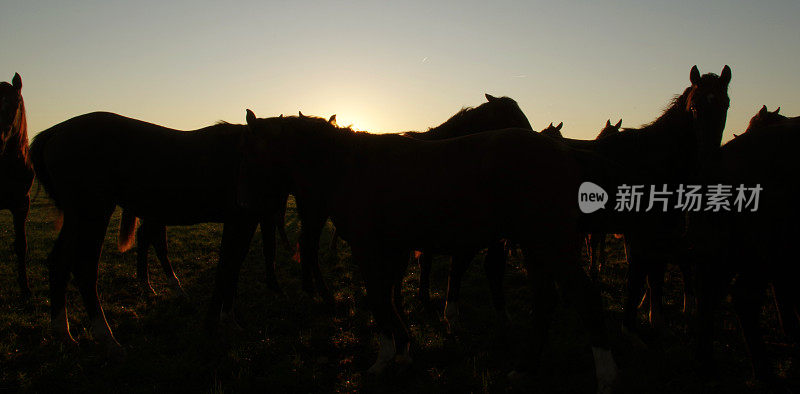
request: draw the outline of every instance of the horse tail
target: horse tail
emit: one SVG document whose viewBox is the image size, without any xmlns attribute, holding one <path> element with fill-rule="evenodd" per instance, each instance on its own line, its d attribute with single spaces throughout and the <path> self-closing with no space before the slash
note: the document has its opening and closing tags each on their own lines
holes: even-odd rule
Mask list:
<svg viewBox="0 0 800 394">
<path fill-rule="evenodd" d="M 120 222 L 118 242 L 118 248 L 121 253 L 123 253 L 131 249 L 133 245 L 136 227 L 138 220 L 130 211 L 123 209 Z"/>
<path fill-rule="evenodd" d="M 29 149 L 29 156 L 34 169 L 35 175 L 41 188 L 44 188 L 45 192 L 53 201 L 58 212 L 57 216 L 54 220 L 54 225 L 57 231 L 59 231 L 63 222 L 63 214 L 60 200 L 56 194 L 52 180 L 45 162 L 45 151 L 46 145 L 54 131 L 54 127 L 41 132 L 34 137 Z M 38 197 L 38 188 L 36 194 Z"/>
</svg>

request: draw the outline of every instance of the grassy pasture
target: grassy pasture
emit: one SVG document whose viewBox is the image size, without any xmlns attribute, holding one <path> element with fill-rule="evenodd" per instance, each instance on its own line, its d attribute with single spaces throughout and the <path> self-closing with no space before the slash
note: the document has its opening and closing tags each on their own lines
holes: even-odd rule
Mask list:
<svg viewBox="0 0 800 394">
<path fill-rule="evenodd" d="M 46 259 L 56 235 L 52 222 L 54 209 L 43 193 L 34 201 L 28 223 L 29 271 L 34 298 L 30 305 L 20 302 L 16 285 L 10 212 L 0 212 L 0 391 L 47 392 L 353 392 L 592 392 L 595 383 L 588 340 L 576 314 L 563 304 L 557 309 L 539 374 L 530 380 L 510 382 L 505 376 L 512 368 L 519 349 L 532 322 L 530 315 L 531 295 L 520 261 L 511 258 L 504 285 L 513 323 L 507 335 L 496 327 L 487 284 L 478 258 L 465 277 L 461 306 L 462 330 L 450 336 L 439 319 L 444 303 L 448 266 L 446 258 L 436 258 L 432 278 L 434 308 L 426 308 L 415 300 L 417 267 L 410 264 L 404 287 L 405 309 L 414 341 L 412 352 L 415 362 L 410 370 L 376 380 L 365 373 L 378 351 L 359 273 L 351 263 L 347 246 L 329 251 L 330 230 L 323 233 L 320 263 L 338 302 L 333 310 L 300 291 L 300 267 L 279 244 L 277 260 L 278 274 L 287 297 L 272 295 L 263 283 L 264 271 L 260 237 L 257 233 L 242 269 L 237 304 L 238 317 L 244 331 L 216 339 L 206 335 L 201 325 L 212 288 L 222 225 L 210 224 L 168 228 L 171 261 L 190 299 L 184 299 L 169 289 L 152 252 L 150 258 L 152 282 L 159 295 L 141 294 L 135 279 L 135 253 L 120 254 L 116 249 L 119 209 L 111 220 L 101 259 L 99 290 L 109 322 L 126 351 L 124 359 L 110 358 L 92 340 L 77 290 L 70 285 L 68 300 L 73 334 L 80 343 L 79 348 L 64 347 L 50 335 Z M 646 347 L 619 333 L 627 269 L 620 241 L 609 239 L 609 260 L 601 285 L 615 352 L 622 370 L 619 392 L 764 392 L 762 385 L 752 382 L 737 324 L 727 308 L 719 314 L 716 351 L 719 379 L 704 383 L 695 371 L 688 318 L 680 312 L 682 283 L 678 271 L 667 272 L 665 312 L 671 333 L 659 341 L 646 340 Z M 775 311 L 768 305 L 763 312 L 777 371 L 794 382 L 800 376 L 791 356 L 793 352 L 776 330 Z M 291 239 L 296 240 L 299 226 L 291 200 L 286 226 Z"/>
</svg>

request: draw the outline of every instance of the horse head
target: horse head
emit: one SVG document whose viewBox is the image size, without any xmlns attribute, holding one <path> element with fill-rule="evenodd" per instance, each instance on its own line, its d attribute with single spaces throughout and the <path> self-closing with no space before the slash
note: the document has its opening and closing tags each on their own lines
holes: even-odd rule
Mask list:
<svg viewBox="0 0 800 394">
<path fill-rule="evenodd" d="M 610 124 L 610 118 L 596 138 L 597 139 L 604 138 L 610 135 L 616 134 L 620 132 L 622 122 L 622 118 L 614 125 Z"/>
<path fill-rule="evenodd" d="M 763 127 L 769 126 L 788 119 L 786 116 L 779 114 L 780 108 L 779 106 L 775 111 L 769 112 L 765 104 L 754 117 L 752 117 L 747 128 L 745 132 L 749 132 L 756 129 Z"/>
<path fill-rule="evenodd" d="M 22 83 L 20 75 L 15 73 L 11 84 L 4 82 L 0 83 L 0 154 L 4 153 L 6 145 L 13 135 L 18 131 L 24 119 L 24 106 L 21 93 Z"/>
<path fill-rule="evenodd" d="M 727 113 L 730 103 L 727 90 L 731 79 L 731 68 L 726 65 L 719 76 L 713 73 L 709 73 L 701 76 L 696 65 L 690 71 L 690 79 L 691 85 L 685 93 L 685 111 L 691 114 L 691 131 L 694 135 L 698 158 L 702 159 L 708 157 L 719 148 L 726 121 Z"/>
<path fill-rule="evenodd" d="M 540 131 L 540 134 L 547 136 L 551 138 L 560 139 L 564 138 L 562 134 L 561 135 L 561 130 L 563 126 L 563 121 L 556 126 L 551 122 L 546 128 Z"/>
</svg>

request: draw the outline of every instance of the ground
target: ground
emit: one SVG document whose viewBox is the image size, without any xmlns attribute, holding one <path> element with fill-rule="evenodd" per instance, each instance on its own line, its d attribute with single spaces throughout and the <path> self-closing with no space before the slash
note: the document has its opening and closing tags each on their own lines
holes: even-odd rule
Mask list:
<svg viewBox="0 0 800 394">
<path fill-rule="evenodd" d="M 125 351 L 125 357 L 108 357 L 103 348 L 93 342 L 77 290 L 70 285 L 68 303 L 73 333 L 80 347 L 65 347 L 50 333 L 45 260 L 57 233 L 53 227 L 54 209 L 42 192 L 34 201 L 28 222 L 29 274 L 34 297 L 31 303 L 21 302 L 16 284 L 10 212 L 0 213 L 0 391 L 160 392 L 342 392 L 359 391 L 400 392 L 592 392 L 594 388 L 593 362 L 587 336 L 576 314 L 564 304 L 557 311 L 539 373 L 529 380 L 509 381 L 507 376 L 530 327 L 531 296 L 520 261 L 511 258 L 504 285 L 513 324 L 508 335 L 498 329 L 490 301 L 488 286 L 478 260 L 465 277 L 461 305 L 462 329 L 451 336 L 440 319 L 447 279 L 448 259 L 436 258 L 432 276 L 433 308 L 426 308 L 415 300 L 418 267 L 411 265 L 404 286 L 405 310 L 414 340 L 412 368 L 377 379 L 364 373 L 377 355 L 377 340 L 365 302 L 360 275 L 352 265 L 346 244 L 333 251 L 329 250 L 330 231 L 325 230 L 321 244 L 321 267 L 338 301 L 333 310 L 319 300 L 305 296 L 300 289 L 300 267 L 280 245 L 277 258 L 278 276 L 286 292 L 285 298 L 271 293 L 265 286 L 260 234 L 256 235 L 242 270 L 237 303 L 238 318 L 244 330 L 215 339 L 201 328 L 214 278 L 221 225 L 209 224 L 168 228 L 170 257 L 188 295 L 185 299 L 169 288 L 152 251 L 150 261 L 152 282 L 159 295 L 142 294 L 136 283 L 134 250 L 121 255 L 116 248 L 119 209 L 115 214 L 108 230 L 100 265 L 99 292 L 110 324 Z M 728 306 L 719 314 L 715 357 L 718 361 L 717 377 L 711 381 L 700 379 L 693 361 L 689 317 L 680 312 L 682 284 L 678 271 L 667 272 L 666 313 L 670 332 L 660 341 L 645 333 L 645 345 L 620 334 L 621 311 L 627 272 L 621 242 L 608 238 L 609 264 L 604 268 L 601 286 L 614 348 L 621 370 L 618 392 L 765 392 L 763 385 L 753 382 L 740 332 Z M 767 306 L 763 315 L 776 372 L 796 383 L 799 373 L 791 357 L 794 351 L 777 331 L 774 308 Z M 295 241 L 299 227 L 291 201 L 287 221 L 288 235 Z"/>
</svg>

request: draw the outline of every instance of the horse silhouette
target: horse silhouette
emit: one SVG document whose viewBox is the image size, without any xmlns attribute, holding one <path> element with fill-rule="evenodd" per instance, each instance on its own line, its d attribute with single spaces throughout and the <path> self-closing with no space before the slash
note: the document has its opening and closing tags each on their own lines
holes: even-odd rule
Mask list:
<svg viewBox="0 0 800 394">
<path fill-rule="evenodd" d="M 452 116 L 445 122 L 424 132 L 411 131 L 402 133 L 402 136 L 418 140 L 443 140 L 506 127 L 519 127 L 531 130 L 530 123 L 515 101 L 507 97 L 495 97 L 485 93 L 487 102 L 475 108 L 464 108 Z M 312 294 L 317 294 L 330 301 L 332 297 L 329 290 L 322 277 L 318 262 L 318 248 L 321 231 L 328 217 L 327 213 L 316 208 L 318 204 L 310 204 L 296 195 L 299 216 L 302 224 L 299 245 L 301 260 L 304 272 L 303 289 Z M 489 282 L 495 307 L 501 317 L 505 317 L 505 304 L 502 292 L 502 278 L 505 266 L 505 261 L 502 255 L 502 245 L 499 240 L 488 249 L 484 265 Z M 470 250 L 453 257 L 449 275 L 447 297 L 448 303 L 445 308 L 445 313 L 452 321 L 458 313 L 457 303 L 459 298 L 461 279 L 477 250 Z M 420 276 L 418 297 L 424 301 L 429 299 L 431 260 L 431 254 L 424 251 L 418 260 L 420 267 Z M 333 118 L 328 121 L 334 125 Z"/>
<path fill-rule="evenodd" d="M 24 101 L 21 93 L 22 85 L 21 76 L 16 72 L 10 84 L 6 82 L 0 82 L 0 210 L 9 209 L 12 215 L 14 230 L 14 249 L 17 259 L 17 278 L 22 297 L 27 300 L 31 295 L 26 269 L 27 253 L 26 222 L 30 207 L 30 190 L 33 182 L 34 172 L 29 156 L 26 115 Z"/>
<path fill-rule="evenodd" d="M 220 321 L 236 326 L 232 308 L 238 277 L 230 278 L 222 276 L 241 265 L 258 224 L 262 223 L 268 274 L 274 262 L 275 240 L 275 217 L 255 217 L 240 209 L 236 203 L 236 180 L 241 162 L 239 148 L 246 126 L 223 123 L 192 131 L 180 131 L 106 112 L 96 112 L 69 119 L 38 134 L 31 143 L 31 159 L 40 182 L 63 216 L 63 225 L 48 259 L 50 282 L 51 317 L 54 328 L 68 342 L 72 341 L 66 307 L 66 289 L 70 272 L 74 275 L 96 338 L 114 350 L 118 345 L 106 320 L 97 293 L 98 262 L 107 225 L 116 205 L 135 216 L 159 225 L 185 225 L 204 222 L 224 222 L 216 283 L 206 323 L 211 329 Z M 284 197 L 269 203 L 276 214 L 281 211 L 280 203 L 286 201 Z M 121 228 L 120 236 L 131 237 L 134 231 Z"/>
<path fill-rule="evenodd" d="M 734 197 L 738 198 L 737 187 L 761 187 L 757 211 L 745 209 L 741 211 L 732 204 L 730 212 L 693 212 L 689 219 L 688 237 L 691 248 L 691 255 L 697 267 L 699 328 L 697 341 L 699 359 L 704 367 L 712 364 L 713 342 L 713 313 L 726 294 L 730 292 L 752 363 L 753 372 L 756 378 L 765 382 L 776 392 L 787 392 L 787 386 L 777 377 L 768 358 L 759 321 L 768 283 L 772 283 L 779 306 L 781 324 L 794 339 L 798 339 L 797 307 L 800 303 L 800 293 L 794 280 L 800 272 L 796 264 L 785 259 L 794 254 L 794 242 L 800 234 L 796 225 L 800 217 L 800 207 L 797 203 L 798 184 L 789 180 L 795 179 L 800 166 L 794 150 L 800 140 L 800 117 L 788 118 L 779 115 L 777 110 L 771 113 L 763 106 L 760 112 L 752 119 L 746 132 L 722 146 L 719 152 L 703 174 L 703 182 L 707 184 L 727 184 L 733 187 Z M 731 279 L 735 276 L 736 280 L 731 287 Z"/>
</svg>

